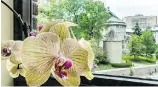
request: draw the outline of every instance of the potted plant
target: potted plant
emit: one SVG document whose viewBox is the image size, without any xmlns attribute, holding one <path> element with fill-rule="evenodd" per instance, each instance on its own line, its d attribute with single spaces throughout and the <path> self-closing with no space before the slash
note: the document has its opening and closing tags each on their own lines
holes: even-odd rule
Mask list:
<svg viewBox="0 0 158 87">
<path fill-rule="evenodd" d="M 61 85 L 66 86 L 79 86 L 80 84 L 80 76 L 84 76 L 89 80 L 93 79 L 93 75 L 91 71 L 93 65 L 94 55 L 91 46 L 91 44 L 87 41 L 83 39 L 79 40 L 76 39 L 75 36 L 72 31 L 69 27 L 76 26 L 78 26 L 75 24 L 70 22 L 60 21 L 53 21 L 43 26 L 40 30 L 35 32 L 31 32 L 32 36 L 28 37 L 23 41 L 18 41 L 10 40 L 1 42 L 1 58 L 7 60 L 7 69 L 12 77 L 15 78 L 19 76 L 19 75 L 24 77 L 26 81 L 26 84 L 30 86 L 39 86 L 45 83 L 49 78 L 51 74 Z"/>
</svg>

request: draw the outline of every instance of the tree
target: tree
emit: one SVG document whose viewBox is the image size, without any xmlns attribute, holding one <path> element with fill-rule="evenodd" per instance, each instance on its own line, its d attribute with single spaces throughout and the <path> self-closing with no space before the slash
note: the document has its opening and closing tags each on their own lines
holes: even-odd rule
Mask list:
<svg viewBox="0 0 158 87">
<path fill-rule="evenodd" d="M 140 36 L 141 34 L 141 28 L 139 26 L 138 21 L 133 29 L 134 29 L 134 34 Z"/>
<path fill-rule="evenodd" d="M 40 11 L 39 15 L 44 14 L 43 18 L 44 17 L 49 19 L 53 18 L 54 19 L 64 19 L 64 20 L 73 22 L 79 25 L 80 26 L 75 29 L 71 29 L 74 31 L 75 37 L 76 35 L 78 40 L 79 39 L 82 37 L 88 40 L 92 39 L 92 38 L 96 39 L 98 43 L 103 38 L 102 31 L 107 28 L 106 23 L 110 16 L 109 15 L 105 7 L 104 8 L 104 3 L 100 1 L 92 0 L 59 0 L 49 0 L 49 5 L 42 7 L 40 7 Z"/>
<path fill-rule="evenodd" d="M 97 39 L 95 40 L 99 40 L 97 41 L 98 43 L 100 39 L 101 41 L 103 34 L 102 36 L 103 29 L 106 29 L 107 25 L 106 27 L 106 23 L 109 18 L 109 13 L 108 15 L 107 11 L 104 6 L 104 3 L 100 1 L 97 1 L 87 0 L 85 3 L 84 7 L 82 8 L 86 11 L 77 16 L 76 23 L 80 25 L 80 29 L 85 33 L 85 37 L 83 37 L 89 40 L 92 38 Z"/>
<path fill-rule="evenodd" d="M 133 57 L 136 58 L 139 56 L 143 55 L 144 53 L 145 47 L 141 42 L 141 40 L 139 36 L 137 35 L 132 35 L 132 36 L 129 43 L 130 54 L 135 56 Z"/>
<path fill-rule="evenodd" d="M 141 43 L 146 47 L 145 52 L 146 56 L 151 57 L 154 52 L 155 54 L 156 49 L 156 45 L 154 39 L 153 32 L 150 30 L 146 30 L 142 33 L 141 38 Z"/>
</svg>

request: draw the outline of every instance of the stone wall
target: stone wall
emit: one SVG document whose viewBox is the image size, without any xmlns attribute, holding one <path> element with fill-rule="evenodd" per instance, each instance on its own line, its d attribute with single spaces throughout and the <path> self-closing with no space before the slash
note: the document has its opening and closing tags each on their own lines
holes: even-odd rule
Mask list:
<svg viewBox="0 0 158 87">
<path fill-rule="evenodd" d="M 121 63 L 122 61 L 122 41 L 104 41 L 103 44 L 103 48 L 105 55 L 107 58 L 109 62 L 114 63 Z"/>
<path fill-rule="evenodd" d="M 154 64 L 156 65 L 149 65 L 138 67 L 134 67 L 132 68 L 133 74 L 133 76 L 139 77 L 137 76 L 141 77 L 149 75 L 153 73 L 156 73 L 155 70 L 158 72 L 158 64 Z M 96 71 L 93 73 L 99 74 L 103 74 L 114 75 L 129 76 L 130 76 L 130 68 L 122 68 L 120 69 L 114 69 L 106 70 Z"/>
</svg>

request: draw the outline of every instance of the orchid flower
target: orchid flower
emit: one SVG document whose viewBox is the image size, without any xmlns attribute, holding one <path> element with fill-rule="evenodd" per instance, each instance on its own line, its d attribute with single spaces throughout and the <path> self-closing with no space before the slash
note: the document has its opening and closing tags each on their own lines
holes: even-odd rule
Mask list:
<svg viewBox="0 0 158 87">
<path fill-rule="evenodd" d="M 59 23 L 54 26 L 50 29 L 50 32 L 57 34 L 62 42 L 67 39 L 70 38 L 70 34 L 69 31 L 70 31 L 69 27 L 72 26 L 78 26 L 76 24 L 69 22 L 62 22 L 64 23 Z M 78 43 L 86 50 L 88 51 L 88 57 L 86 58 L 89 58 L 84 60 L 88 60 L 89 69 L 88 67 L 87 71 L 85 71 L 82 75 L 86 77 L 86 78 L 90 80 L 94 78 L 94 77 L 91 72 L 91 71 L 93 64 L 94 58 L 94 54 L 90 43 L 82 38 Z"/>
<path fill-rule="evenodd" d="M 6 59 L 10 58 L 15 57 L 19 59 L 20 59 L 21 54 L 22 42 L 22 41 L 6 40 L 8 41 L 2 41 L 1 46 L 1 59 L 4 60 L 2 59 Z"/>
<path fill-rule="evenodd" d="M 19 76 L 19 74 L 22 74 L 20 75 L 25 76 L 25 71 L 24 66 L 23 68 L 21 61 L 20 63 L 21 57 L 21 51 L 22 45 L 22 41 L 17 41 L 9 40 L 7 41 L 3 41 L 1 44 L 1 58 L 3 59 L 7 59 L 7 63 L 6 65 L 7 69 L 9 72 L 10 76 L 14 78 Z"/>
<path fill-rule="evenodd" d="M 15 78 L 19 76 L 19 74 L 25 77 L 25 75 L 26 71 L 21 62 L 14 57 L 8 60 L 7 61 L 7 65 L 6 63 L 7 70 L 8 70 L 11 77 Z"/>
<path fill-rule="evenodd" d="M 36 37 L 37 33 L 36 31 L 32 31 L 30 32 L 31 36 L 32 36 Z"/>
<path fill-rule="evenodd" d="M 65 86 L 78 86 L 80 83 L 80 75 L 84 72 L 89 70 L 88 61 L 88 51 L 83 48 L 78 42 L 77 40 L 73 39 L 67 39 L 63 41 L 63 44 L 60 44 L 60 40 L 59 36 L 54 33 L 49 32 L 39 33 L 36 37 L 29 37 L 25 39 L 23 43 L 22 54 L 22 61 L 24 65 L 24 66 L 27 70 L 25 78 L 26 78 L 27 84 L 33 86 L 37 86 L 41 85 L 47 81 L 50 75 L 50 73 L 52 73 L 55 79 L 60 83 Z"/>
</svg>

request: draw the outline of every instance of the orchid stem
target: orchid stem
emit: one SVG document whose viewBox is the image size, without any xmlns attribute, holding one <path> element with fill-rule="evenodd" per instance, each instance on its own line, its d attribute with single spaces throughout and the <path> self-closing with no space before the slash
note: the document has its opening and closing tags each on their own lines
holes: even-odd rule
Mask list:
<svg viewBox="0 0 158 87">
<path fill-rule="evenodd" d="M 70 29 L 71 34 L 73 38 L 77 40 L 74 34 L 72 29 Z"/>
</svg>

